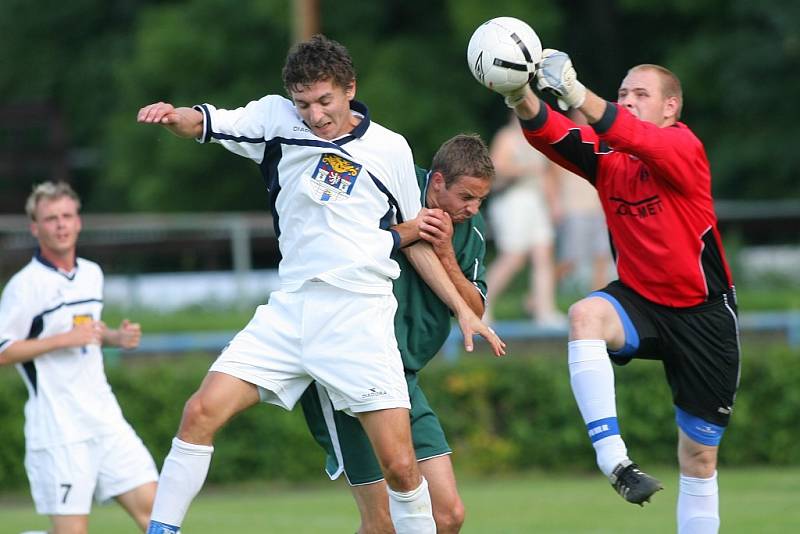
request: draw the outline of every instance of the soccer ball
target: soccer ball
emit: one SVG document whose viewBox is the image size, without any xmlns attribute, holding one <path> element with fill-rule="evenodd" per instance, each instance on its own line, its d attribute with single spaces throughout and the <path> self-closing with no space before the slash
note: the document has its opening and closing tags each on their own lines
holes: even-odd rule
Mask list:
<svg viewBox="0 0 800 534">
<path fill-rule="evenodd" d="M 534 30 L 526 23 L 518 19 L 510 17 L 498 17 L 485 22 L 476 29 L 469 42 L 467 52 L 467 61 L 472 74 L 481 84 L 497 92 L 506 93 L 519 88 L 530 82 L 534 75 L 537 63 L 541 60 L 542 48 L 540 40 Z"/>
</svg>

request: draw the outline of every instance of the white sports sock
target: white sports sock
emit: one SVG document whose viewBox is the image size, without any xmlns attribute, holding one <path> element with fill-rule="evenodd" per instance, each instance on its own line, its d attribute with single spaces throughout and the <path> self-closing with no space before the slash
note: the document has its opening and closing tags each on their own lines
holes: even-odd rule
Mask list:
<svg viewBox="0 0 800 534">
<path fill-rule="evenodd" d="M 712 478 L 704 479 L 690 477 L 680 474 L 679 491 L 677 509 L 678 534 L 717 534 L 720 526 L 719 509 L 719 498 L 717 476 L 716 470 Z"/>
<path fill-rule="evenodd" d="M 173 526 L 180 526 L 192 501 L 203 486 L 210 464 L 211 458 L 214 448 L 210 446 L 193 444 L 185 442 L 176 437 L 173 439 L 171 449 L 164 461 L 158 483 L 157 491 L 150 520 Z"/>
<path fill-rule="evenodd" d="M 615 400 L 614 374 L 607 352 L 606 342 L 602 340 L 576 340 L 568 342 L 568 356 L 570 379 L 573 393 L 595 449 L 598 467 L 608 477 L 617 465 L 628 458 L 626 447 L 619 433 Z"/>
<path fill-rule="evenodd" d="M 390 514 L 397 534 L 436 534 L 436 526 L 433 518 L 431 500 L 427 482 L 423 476 L 420 486 L 408 492 L 397 492 L 388 488 Z"/>
</svg>

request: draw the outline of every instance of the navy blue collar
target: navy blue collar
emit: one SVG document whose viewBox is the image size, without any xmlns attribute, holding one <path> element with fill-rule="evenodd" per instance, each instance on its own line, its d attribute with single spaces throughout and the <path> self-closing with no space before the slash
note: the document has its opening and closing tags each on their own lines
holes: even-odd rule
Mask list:
<svg viewBox="0 0 800 534">
<path fill-rule="evenodd" d="M 370 125 L 371 121 L 367 106 L 361 102 L 353 99 L 350 103 L 350 109 L 363 116 L 361 122 L 348 134 L 332 142 L 337 145 L 341 146 L 355 139 L 361 138 L 366 132 Z"/>
<path fill-rule="evenodd" d="M 363 117 L 362 121 L 352 130 L 350 135 L 354 136 L 356 138 L 362 137 L 366 132 L 371 122 L 369 111 L 366 105 L 361 102 L 353 99 L 350 103 L 350 109 L 362 115 Z"/>
<path fill-rule="evenodd" d="M 73 279 L 78 266 L 77 259 L 77 254 L 75 260 L 75 264 L 70 272 L 66 272 L 56 266 L 42 256 L 40 248 L 37 248 L 33 258 L 44 266 L 66 277 L 71 280 Z"/>
</svg>

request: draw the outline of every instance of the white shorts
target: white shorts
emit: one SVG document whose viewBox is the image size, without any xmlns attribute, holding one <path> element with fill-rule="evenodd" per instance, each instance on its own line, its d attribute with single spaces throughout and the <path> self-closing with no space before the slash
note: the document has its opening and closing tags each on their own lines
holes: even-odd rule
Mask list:
<svg viewBox="0 0 800 534">
<path fill-rule="evenodd" d="M 547 245 L 553 243 L 555 233 L 548 209 L 540 192 L 529 186 L 513 186 L 491 199 L 488 209 L 489 223 L 498 249 L 502 252 L 524 252 L 537 245 Z"/>
<path fill-rule="evenodd" d="M 45 515 L 89 515 L 93 497 L 99 502 L 104 502 L 147 483 L 157 481 L 158 473 L 152 457 L 132 428 L 127 424 L 116 433 L 64 445 L 26 451 L 25 465 L 37 514 Z"/>
<path fill-rule="evenodd" d="M 262 400 L 291 410 L 311 381 L 315 380 L 326 388 L 335 408 L 351 414 L 390 408 L 410 408 L 407 386 L 394 331 L 394 317 L 397 306 L 394 296 L 361 294 L 341 289 L 323 282 L 308 282 L 297 292 L 273 291 L 267 305 L 259 306 L 249 324 L 237 334 L 209 370 L 225 373 L 260 387 Z"/>
</svg>

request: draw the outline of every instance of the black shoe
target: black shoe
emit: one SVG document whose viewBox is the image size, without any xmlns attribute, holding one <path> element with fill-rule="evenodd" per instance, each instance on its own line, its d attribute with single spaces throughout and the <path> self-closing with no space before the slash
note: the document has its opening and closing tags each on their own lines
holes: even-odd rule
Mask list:
<svg viewBox="0 0 800 534">
<path fill-rule="evenodd" d="M 629 460 L 625 460 L 616 466 L 609 477 L 612 487 L 627 501 L 644 507 L 644 502 L 650 502 L 650 497 L 657 491 L 663 489 L 661 482 L 640 470 L 638 465 Z"/>
</svg>

